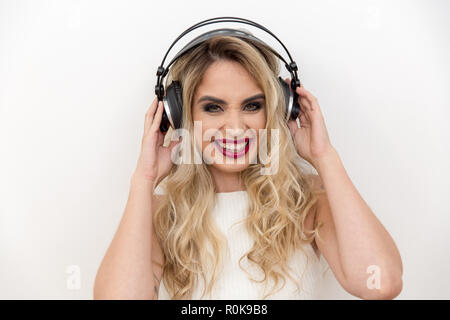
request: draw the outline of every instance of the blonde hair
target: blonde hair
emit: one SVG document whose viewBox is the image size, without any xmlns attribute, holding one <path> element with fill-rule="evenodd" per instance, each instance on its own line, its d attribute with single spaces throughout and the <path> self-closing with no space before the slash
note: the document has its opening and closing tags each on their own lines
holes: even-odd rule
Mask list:
<svg viewBox="0 0 450 320">
<path fill-rule="evenodd" d="M 277 174 L 261 175 L 260 170 L 266 166 L 260 163 L 250 164 L 240 175 L 248 193 L 249 211 L 245 221 L 246 229 L 254 241 L 252 248 L 239 260 L 240 267 L 251 276 L 249 272 L 243 269 L 241 263 L 245 257 L 261 269 L 265 275 L 263 280 L 250 279 L 256 282 L 262 282 L 267 286 L 270 277 L 275 281 L 273 288 L 263 299 L 273 293 L 281 278 L 285 284 L 285 274 L 300 286 L 297 281 L 288 272 L 288 260 L 295 250 L 300 248 L 304 253 L 303 244 L 310 244 L 318 233 L 319 225 L 309 232 L 305 232 L 305 220 L 317 201 L 310 176 L 302 166 L 304 160 L 296 152 L 289 129 L 284 118 L 285 102 L 282 89 L 277 78 L 279 71 L 278 59 L 267 47 L 250 40 L 243 40 L 228 36 L 217 36 L 209 39 L 178 59 L 172 66 L 166 80 L 166 86 L 173 80 L 179 80 L 182 86 L 183 108 L 182 127 L 190 133 L 191 145 L 195 150 L 192 110 L 194 94 L 206 70 L 212 63 L 222 60 L 238 62 L 244 67 L 262 89 L 266 98 L 266 128 L 269 136 L 272 128 L 279 128 L 279 161 Z M 164 184 L 165 194 L 153 217 L 154 228 L 164 254 L 163 281 L 172 299 L 192 299 L 193 290 L 200 275 L 208 285 L 204 287 L 203 294 L 211 292 L 223 259 L 221 252 L 228 242 L 213 220 L 210 213 L 216 204 L 215 185 L 207 165 L 204 162 L 200 164 L 181 164 L 173 166 Z M 268 146 L 268 157 L 273 158 L 270 146 Z M 213 254 L 205 250 L 208 246 L 213 250 Z"/>
</svg>

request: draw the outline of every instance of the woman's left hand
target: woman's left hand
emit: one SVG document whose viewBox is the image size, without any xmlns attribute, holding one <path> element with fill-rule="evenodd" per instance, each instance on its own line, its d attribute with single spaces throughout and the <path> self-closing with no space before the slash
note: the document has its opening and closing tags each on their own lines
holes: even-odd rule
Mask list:
<svg viewBox="0 0 450 320">
<path fill-rule="evenodd" d="M 301 127 L 299 128 L 295 120 L 288 120 L 288 126 L 293 137 L 295 147 L 300 156 L 309 162 L 317 169 L 317 161 L 318 161 L 334 150 L 329 138 L 324 119 L 319 106 L 317 98 L 304 88 L 302 83 L 301 87 L 297 87 L 296 91 L 299 96 L 300 111 L 299 118 Z M 286 77 L 285 81 L 290 85 L 290 79 Z"/>
</svg>

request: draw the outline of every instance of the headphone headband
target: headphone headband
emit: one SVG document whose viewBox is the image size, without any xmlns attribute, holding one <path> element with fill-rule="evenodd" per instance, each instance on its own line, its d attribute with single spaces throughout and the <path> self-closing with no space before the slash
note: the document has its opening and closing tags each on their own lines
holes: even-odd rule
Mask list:
<svg viewBox="0 0 450 320">
<path fill-rule="evenodd" d="M 174 62 L 183 55 L 198 45 L 210 38 L 217 36 L 231 36 L 254 41 L 259 43 L 263 45 L 268 49 L 286 64 L 286 62 L 282 56 L 278 52 L 258 38 L 247 32 L 243 30 L 239 29 L 222 28 L 224 29 L 217 29 L 206 32 L 200 35 L 194 39 L 190 42 L 184 47 L 178 53 L 173 59 L 167 66 L 168 69 L 172 64 Z"/>
<path fill-rule="evenodd" d="M 267 47 L 279 58 L 285 63 L 285 67 L 291 73 L 291 87 L 294 92 L 300 85 L 297 73 L 298 68 L 296 62 L 292 60 L 292 58 L 289 52 L 282 42 L 269 30 L 263 26 L 253 21 L 246 19 L 235 17 L 217 17 L 215 18 L 207 19 L 195 24 L 187 29 L 176 38 L 167 51 L 160 65 L 157 70 L 157 83 L 155 87 L 155 93 L 157 96 L 159 101 L 162 101 L 164 96 L 164 87 L 162 84 L 164 78 L 167 74 L 171 65 L 180 57 L 197 45 L 209 38 L 217 34 L 235 36 L 235 37 L 244 38 L 259 42 Z M 165 69 L 163 65 L 168 54 L 177 41 L 190 32 L 200 27 L 219 22 L 236 22 L 251 25 L 265 31 L 274 37 L 282 46 L 289 56 L 290 63 L 288 64 L 278 52 L 256 37 L 244 31 L 235 29 L 216 29 L 205 33 L 197 37 L 186 45 L 172 60 Z"/>
</svg>

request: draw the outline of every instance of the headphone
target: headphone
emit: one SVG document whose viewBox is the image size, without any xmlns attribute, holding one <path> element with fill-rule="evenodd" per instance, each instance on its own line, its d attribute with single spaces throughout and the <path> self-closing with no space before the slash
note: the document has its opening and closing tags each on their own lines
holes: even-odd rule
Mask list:
<svg viewBox="0 0 450 320">
<path fill-rule="evenodd" d="M 164 92 L 163 79 L 167 74 L 171 65 L 179 58 L 189 51 L 208 39 L 217 35 L 230 36 L 255 41 L 270 49 L 278 58 L 284 62 L 286 68 L 291 75 L 291 80 L 290 87 L 279 75 L 278 79 L 283 89 L 285 100 L 285 112 L 284 116 L 286 120 L 295 120 L 298 116 L 300 112 L 300 106 L 298 102 L 298 95 L 295 88 L 300 87 L 300 81 L 297 75 L 297 64 L 293 61 L 289 52 L 282 42 L 271 32 L 266 28 L 259 24 L 250 20 L 236 17 L 217 17 L 202 21 L 190 27 L 180 34 L 170 46 L 157 70 L 157 83 L 155 87 L 155 93 L 159 101 L 163 101 L 164 109 L 159 130 L 164 133 L 168 130 L 170 125 L 173 129 L 181 128 L 183 99 L 182 101 L 182 88 L 179 81 L 172 81 L 167 88 L 165 97 Z M 221 22 L 234 22 L 248 24 L 263 30 L 273 36 L 283 47 L 289 57 L 290 63 L 287 63 L 285 59 L 276 51 L 258 38 L 247 32 L 241 29 L 231 29 L 229 28 L 215 29 L 202 34 L 191 41 L 181 49 L 168 65 L 164 68 L 164 62 L 169 52 L 176 42 L 186 34 L 200 27 L 210 24 Z"/>
</svg>

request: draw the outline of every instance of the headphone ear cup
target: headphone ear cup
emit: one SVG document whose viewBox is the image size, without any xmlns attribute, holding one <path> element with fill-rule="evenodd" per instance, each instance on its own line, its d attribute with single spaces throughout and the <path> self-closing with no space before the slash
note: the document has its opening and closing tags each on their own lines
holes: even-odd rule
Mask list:
<svg viewBox="0 0 450 320">
<path fill-rule="evenodd" d="M 173 81 L 168 87 L 166 91 L 166 98 L 168 106 L 167 105 L 168 110 L 166 110 L 168 119 L 173 125 L 174 129 L 181 128 L 182 116 L 182 107 L 183 103 L 182 98 L 182 89 L 179 81 Z"/>
<path fill-rule="evenodd" d="M 288 82 L 287 84 L 279 75 L 278 79 L 283 90 L 283 94 L 285 99 L 285 104 L 284 119 L 288 119 L 289 116 L 290 118 L 290 114 L 288 115 L 290 109 L 289 102 L 291 99 L 291 94 L 289 86 Z"/>
<path fill-rule="evenodd" d="M 296 120 L 298 117 L 300 113 L 300 106 L 298 101 L 299 97 L 299 96 L 296 91 L 295 93 L 294 91 L 293 96 L 293 103 L 291 111 L 290 118 L 292 120 Z"/>
<path fill-rule="evenodd" d="M 300 107 L 298 103 L 298 95 L 297 93 L 292 91 L 289 84 L 279 76 L 278 79 L 282 87 L 285 99 L 285 108 L 284 119 L 289 120 L 295 120 L 298 116 L 300 111 Z"/>
</svg>

